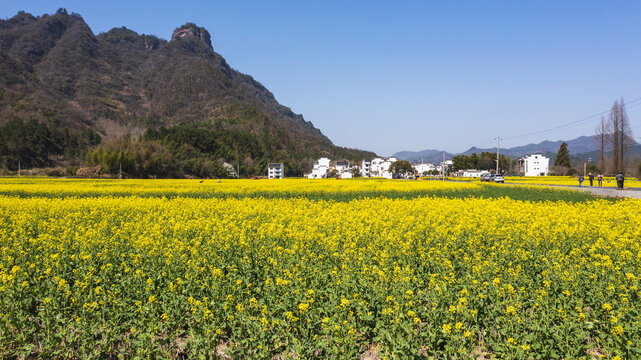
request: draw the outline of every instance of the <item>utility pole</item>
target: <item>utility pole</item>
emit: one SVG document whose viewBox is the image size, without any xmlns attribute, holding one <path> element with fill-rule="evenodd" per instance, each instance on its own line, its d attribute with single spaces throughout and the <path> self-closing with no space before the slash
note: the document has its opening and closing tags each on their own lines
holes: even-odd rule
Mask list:
<svg viewBox="0 0 641 360">
<path fill-rule="evenodd" d="M 21 166 L 21 164 L 19 160 L 18 167 L 18 171 L 17 175 L 20 176 Z"/>
<path fill-rule="evenodd" d="M 122 166 L 120 162 L 119 165 L 119 179 L 122 179 Z"/>
<path fill-rule="evenodd" d="M 501 138 L 499 137 L 496 138 L 497 142 L 497 151 L 496 168 L 496 175 L 500 174 L 499 173 L 499 162 L 500 156 L 499 158 L 500 150 L 500 144 Z"/>
</svg>

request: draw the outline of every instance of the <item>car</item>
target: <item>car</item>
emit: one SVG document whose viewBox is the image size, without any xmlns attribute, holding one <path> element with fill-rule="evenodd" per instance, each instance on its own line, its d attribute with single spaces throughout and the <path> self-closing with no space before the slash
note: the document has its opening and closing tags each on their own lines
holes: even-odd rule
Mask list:
<svg viewBox="0 0 641 360">
<path fill-rule="evenodd" d="M 499 174 L 500 175 L 494 175 L 493 177 L 493 181 L 496 183 L 504 183 L 504 178 L 503 176 Z"/>
<path fill-rule="evenodd" d="M 489 182 L 490 180 L 490 178 L 491 174 L 487 173 L 485 174 L 484 174 L 480 177 L 480 181 L 483 182 Z"/>
</svg>

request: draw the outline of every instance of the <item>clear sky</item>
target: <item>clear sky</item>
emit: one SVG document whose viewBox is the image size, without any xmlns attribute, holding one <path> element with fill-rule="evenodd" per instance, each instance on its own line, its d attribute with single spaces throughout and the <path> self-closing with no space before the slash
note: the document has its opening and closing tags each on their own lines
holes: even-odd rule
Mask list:
<svg viewBox="0 0 641 360">
<path fill-rule="evenodd" d="M 96 34 L 122 25 L 137 32 L 169 39 L 174 29 L 189 21 L 209 29 L 214 50 L 222 55 L 233 68 L 251 75 L 273 92 L 277 100 L 313 123 L 337 145 L 367 149 L 384 156 L 403 150 L 438 149 L 460 153 L 472 146 L 492 147 L 496 136 L 504 137 L 503 144 L 508 147 L 546 140 L 570 139 L 594 133 L 598 117 L 555 131 L 542 131 L 577 121 L 609 109 L 615 100 L 623 96 L 627 102 L 641 97 L 641 1 L 377 1 L 160 1 L 60 1 L 44 0 L 16 1 L 3 0 L 0 4 L 0 18 L 10 18 L 22 9 L 35 15 L 54 12 L 60 7 L 80 14 Z M 641 132 L 641 105 L 641 100 L 628 107 L 629 118 L 638 141 Z"/>
</svg>

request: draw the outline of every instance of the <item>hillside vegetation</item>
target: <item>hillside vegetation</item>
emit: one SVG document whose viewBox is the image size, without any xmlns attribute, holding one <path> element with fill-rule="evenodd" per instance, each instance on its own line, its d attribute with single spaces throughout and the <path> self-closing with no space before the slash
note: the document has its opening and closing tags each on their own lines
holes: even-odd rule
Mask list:
<svg viewBox="0 0 641 360">
<path fill-rule="evenodd" d="M 23 11 L 9 19 L 0 21 L 0 140 L 0 168 L 16 169 L 19 161 L 23 167 L 94 164 L 99 163 L 105 171 L 112 171 L 114 156 L 130 176 L 218 176 L 225 161 L 238 167 L 243 176 L 264 174 L 267 162 L 284 162 L 287 175 L 299 175 L 310 168 L 314 159 L 321 156 L 357 160 L 375 155 L 369 152 L 338 147 L 302 116 L 279 104 L 271 92 L 254 79 L 231 68 L 222 56 L 214 51 L 210 34 L 204 28 L 188 23 L 176 29 L 170 42 L 151 35 L 141 35 L 122 26 L 96 36 L 80 16 L 61 9 L 53 15 L 34 16 Z M 39 128 L 29 132 L 30 140 L 25 141 L 25 128 Z M 149 166 L 150 162 L 162 162 L 164 168 Z M 66 140 L 58 139 L 61 133 Z"/>
</svg>

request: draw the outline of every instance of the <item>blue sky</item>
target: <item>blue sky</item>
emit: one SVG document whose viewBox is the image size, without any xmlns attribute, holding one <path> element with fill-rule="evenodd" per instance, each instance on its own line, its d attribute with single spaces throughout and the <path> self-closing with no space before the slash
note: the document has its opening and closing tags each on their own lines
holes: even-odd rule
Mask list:
<svg viewBox="0 0 641 360">
<path fill-rule="evenodd" d="M 502 136 L 507 147 L 547 140 L 569 139 L 593 134 L 598 118 L 587 120 L 561 130 L 542 132 L 608 110 L 616 99 L 623 97 L 628 101 L 641 98 L 641 2 L 635 1 L 228 1 L 64 1 L 39 0 L 24 2 L 1 2 L 0 18 L 8 18 L 22 10 L 38 15 L 55 12 L 60 6 L 80 14 L 96 34 L 123 25 L 137 32 L 169 39 L 173 30 L 186 22 L 193 22 L 210 30 L 214 49 L 233 67 L 252 76 L 271 90 L 280 103 L 303 115 L 338 145 L 371 150 L 383 156 L 402 150 L 440 149 L 459 153 L 472 146 L 493 147 L 495 136 Z M 638 139 L 641 134 L 641 105 L 628 107 L 629 118 Z"/>
</svg>

